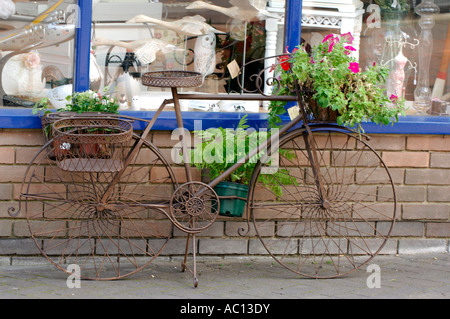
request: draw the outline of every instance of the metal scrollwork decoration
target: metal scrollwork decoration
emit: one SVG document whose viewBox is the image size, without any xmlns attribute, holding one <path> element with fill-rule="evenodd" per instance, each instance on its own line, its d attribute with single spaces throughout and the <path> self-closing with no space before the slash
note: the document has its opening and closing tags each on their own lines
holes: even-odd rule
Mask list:
<svg viewBox="0 0 450 319">
<path fill-rule="evenodd" d="M 254 89 L 248 89 L 244 84 L 240 77 L 237 78 L 237 82 L 239 87 L 243 93 L 258 93 L 264 96 L 271 96 L 278 95 L 281 89 L 280 80 L 277 76 L 276 71 L 281 64 L 286 62 L 292 57 L 289 53 L 285 53 L 285 54 L 262 58 L 254 60 L 244 64 L 241 69 L 241 73 L 252 64 L 260 63 L 265 61 L 265 67 L 257 73 L 253 74 L 247 78 L 247 81 L 253 84 Z M 268 65 L 267 61 L 274 61 L 274 64 Z"/>
</svg>

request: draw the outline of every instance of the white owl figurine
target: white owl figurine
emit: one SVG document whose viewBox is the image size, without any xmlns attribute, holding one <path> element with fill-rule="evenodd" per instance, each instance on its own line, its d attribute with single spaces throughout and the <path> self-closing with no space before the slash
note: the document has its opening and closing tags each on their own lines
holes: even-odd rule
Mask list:
<svg viewBox="0 0 450 319">
<path fill-rule="evenodd" d="M 216 62 L 216 54 L 215 50 L 216 44 L 216 37 L 214 33 L 208 33 L 197 38 L 194 50 L 194 67 L 195 71 L 201 73 L 205 77 L 210 74 L 214 73 Z"/>
</svg>

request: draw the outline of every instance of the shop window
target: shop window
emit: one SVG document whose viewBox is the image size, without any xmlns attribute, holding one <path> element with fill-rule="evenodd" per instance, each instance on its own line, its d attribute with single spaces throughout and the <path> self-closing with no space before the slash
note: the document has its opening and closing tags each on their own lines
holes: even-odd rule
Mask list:
<svg viewBox="0 0 450 319">
<path fill-rule="evenodd" d="M 92 48 L 89 84 L 92 90 L 102 92 L 106 89 L 122 101 L 122 110 L 153 110 L 171 93 L 167 90 L 142 86 L 141 79 L 142 73 L 166 69 L 179 69 L 203 72 L 204 77 L 203 87 L 187 90 L 202 93 L 242 94 L 244 89 L 253 89 L 250 76 L 264 69 L 264 63 L 256 64 L 235 78 L 228 66 L 284 52 L 284 20 L 286 0 L 253 1 L 261 10 L 259 17 L 244 22 L 229 10 L 244 5 L 246 1 L 223 0 L 203 1 L 217 6 L 195 7 L 199 1 L 190 0 L 182 1 L 162 0 L 158 1 L 94 0 L 92 11 Z M 320 41 L 329 33 L 353 32 L 358 50 L 354 53 L 362 65 L 381 63 L 391 68 L 391 73 L 385 92 L 405 98 L 409 107 L 406 115 L 450 116 L 450 81 L 448 77 L 450 43 L 449 16 L 450 6 L 448 0 L 303 0 L 302 38 L 312 45 Z M 73 89 L 75 16 L 78 0 L 42 0 L 30 2 L 15 2 L 15 8 L 9 14 L 6 7 L 1 13 L 0 28 L 1 71 L 0 102 L 3 108 L 32 107 L 39 98 L 50 96 L 60 98 Z M 237 108 L 233 105 L 189 101 L 183 104 L 183 110 L 213 112 L 265 112 L 264 104 L 249 105 L 245 108 Z M 177 29 L 177 21 L 188 18 L 206 27 L 199 33 Z M 286 31 L 300 26 L 286 25 Z M 427 103 L 418 103 L 424 96 Z M 60 107 L 55 98 L 55 108 Z"/>
<path fill-rule="evenodd" d="M 449 26 L 450 18 L 449 12 L 450 4 L 449 0 L 400 0 L 326 1 L 316 0 L 310 1 L 304 0 L 303 5 L 303 21 L 302 36 L 305 40 L 313 45 L 321 41 L 328 33 L 337 33 L 345 30 L 355 33 L 359 52 L 355 53 L 363 66 L 368 66 L 374 63 L 382 64 L 391 69 L 386 84 L 386 94 L 405 98 L 407 107 L 406 115 L 418 116 L 450 116 L 450 79 L 449 75 L 450 30 Z"/>
<path fill-rule="evenodd" d="M 163 70 L 183 70 L 201 72 L 204 78 L 202 87 L 182 91 L 214 94 L 241 93 L 254 89 L 254 82 L 248 80 L 251 74 L 258 73 L 265 68 L 264 61 L 253 64 L 241 74 L 235 74 L 231 66 L 241 66 L 245 62 L 263 58 L 268 54 L 282 53 L 282 46 L 284 30 L 283 20 L 285 1 L 261 1 L 251 1 L 252 7 L 249 1 L 238 1 L 220 0 L 212 2 L 196 1 L 174 1 L 167 0 L 156 2 L 136 2 L 130 5 L 130 1 L 102 1 L 93 3 L 93 49 L 95 60 L 94 72 L 98 72 L 99 80 L 90 84 L 93 90 L 102 90 L 107 89 L 113 92 L 121 99 L 121 109 L 142 110 L 156 110 L 163 100 L 171 97 L 170 90 L 142 86 L 141 75 L 147 72 Z M 183 111 L 264 112 L 263 106 L 259 102 L 241 103 L 222 103 L 218 101 L 182 101 Z M 267 28 L 270 24 L 270 33 L 278 45 L 268 49 Z"/>
</svg>

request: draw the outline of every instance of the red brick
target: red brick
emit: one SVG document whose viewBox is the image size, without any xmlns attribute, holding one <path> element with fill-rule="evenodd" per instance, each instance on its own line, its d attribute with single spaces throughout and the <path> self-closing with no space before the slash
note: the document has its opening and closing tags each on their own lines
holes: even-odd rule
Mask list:
<svg viewBox="0 0 450 319">
<path fill-rule="evenodd" d="M 390 234 L 390 236 L 399 237 L 409 237 L 413 236 L 418 237 L 422 237 L 424 233 L 424 223 L 420 222 L 396 222 L 394 225 Z M 391 223 L 380 222 L 377 226 L 377 230 L 382 234 L 387 234 L 387 232 L 391 226 Z"/>
<path fill-rule="evenodd" d="M 430 167 L 441 168 L 450 168 L 450 153 L 431 153 Z"/>
<path fill-rule="evenodd" d="M 442 169 L 406 169 L 405 176 L 405 184 L 426 185 L 426 184 L 437 185 L 450 185 L 450 170 Z"/>
<path fill-rule="evenodd" d="M 450 202 L 450 194 L 449 187 L 447 186 L 428 186 L 428 201 L 441 202 Z"/>
<path fill-rule="evenodd" d="M 22 182 L 27 168 L 27 166 L 12 166 L 0 165 L 0 183 L 13 182 Z"/>
<path fill-rule="evenodd" d="M 2 220 L 0 223 L 0 237 L 10 237 L 12 233 L 12 221 L 10 220 Z"/>
<path fill-rule="evenodd" d="M 425 168 L 429 166 L 429 160 L 430 154 L 427 152 L 383 152 L 382 157 L 388 167 L 418 167 Z"/>
<path fill-rule="evenodd" d="M 436 204 L 403 204 L 403 212 L 402 219 L 411 219 L 442 220 L 447 220 L 449 217 L 450 209 L 449 205 L 443 204 L 442 205 Z"/>
<path fill-rule="evenodd" d="M 3 131 L 0 136 L 1 145 L 17 145 L 21 146 L 26 145 L 35 146 L 44 144 L 44 138 L 41 130 L 15 130 L 13 131 Z"/>
<path fill-rule="evenodd" d="M 5 184 L 0 184 L 0 200 L 11 200 L 12 194 L 13 185 Z"/>
<path fill-rule="evenodd" d="M 400 151 L 405 149 L 406 145 L 406 138 L 405 136 L 397 135 L 370 135 L 370 139 L 368 143 L 371 147 L 378 151 L 385 150 Z"/>
<path fill-rule="evenodd" d="M 428 223 L 427 226 L 426 233 L 426 237 L 450 237 L 450 223 Z"/>
<path fill-rule="evenodd" d="M 13 164 L 14 162 L 15 156 L 15 152 L 14 148 L 0 148 L 0 164 Z"/>
<path fill-rule="evenodd" d="M 407 136 L 407 150 L 421 150 L 442 151 L 450 151 L 450 136 Z"/>
<path fill-rule="evenodd" d="M 27 164 L 31 162 L 34 157 L 40 149 L 39 147 L 18 147 L 16 150 L 16 163 L 19 164 Z"/>
</svg>

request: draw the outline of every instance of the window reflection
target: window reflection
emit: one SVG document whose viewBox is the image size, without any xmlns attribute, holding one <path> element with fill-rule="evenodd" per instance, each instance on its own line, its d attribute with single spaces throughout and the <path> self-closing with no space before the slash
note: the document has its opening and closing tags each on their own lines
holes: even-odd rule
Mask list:
<svg viewBox="0 0 450 319">
<path fill-rule="evenodd" d="M 47 96 L 48 91 L 55 87 L 71 84 L 73 75 L 73 56 L 75 25 L 76 5 L 70 1 L 61 0 L 28 2 L 15 2 L 8 0 L 2 0 L 0 14 L 0 49 L 1 53 L 0 68 L 1 72 L 0 87 L 1 104 L 5 107 L 32 107 L 36 101 Z"/>
</svg>

